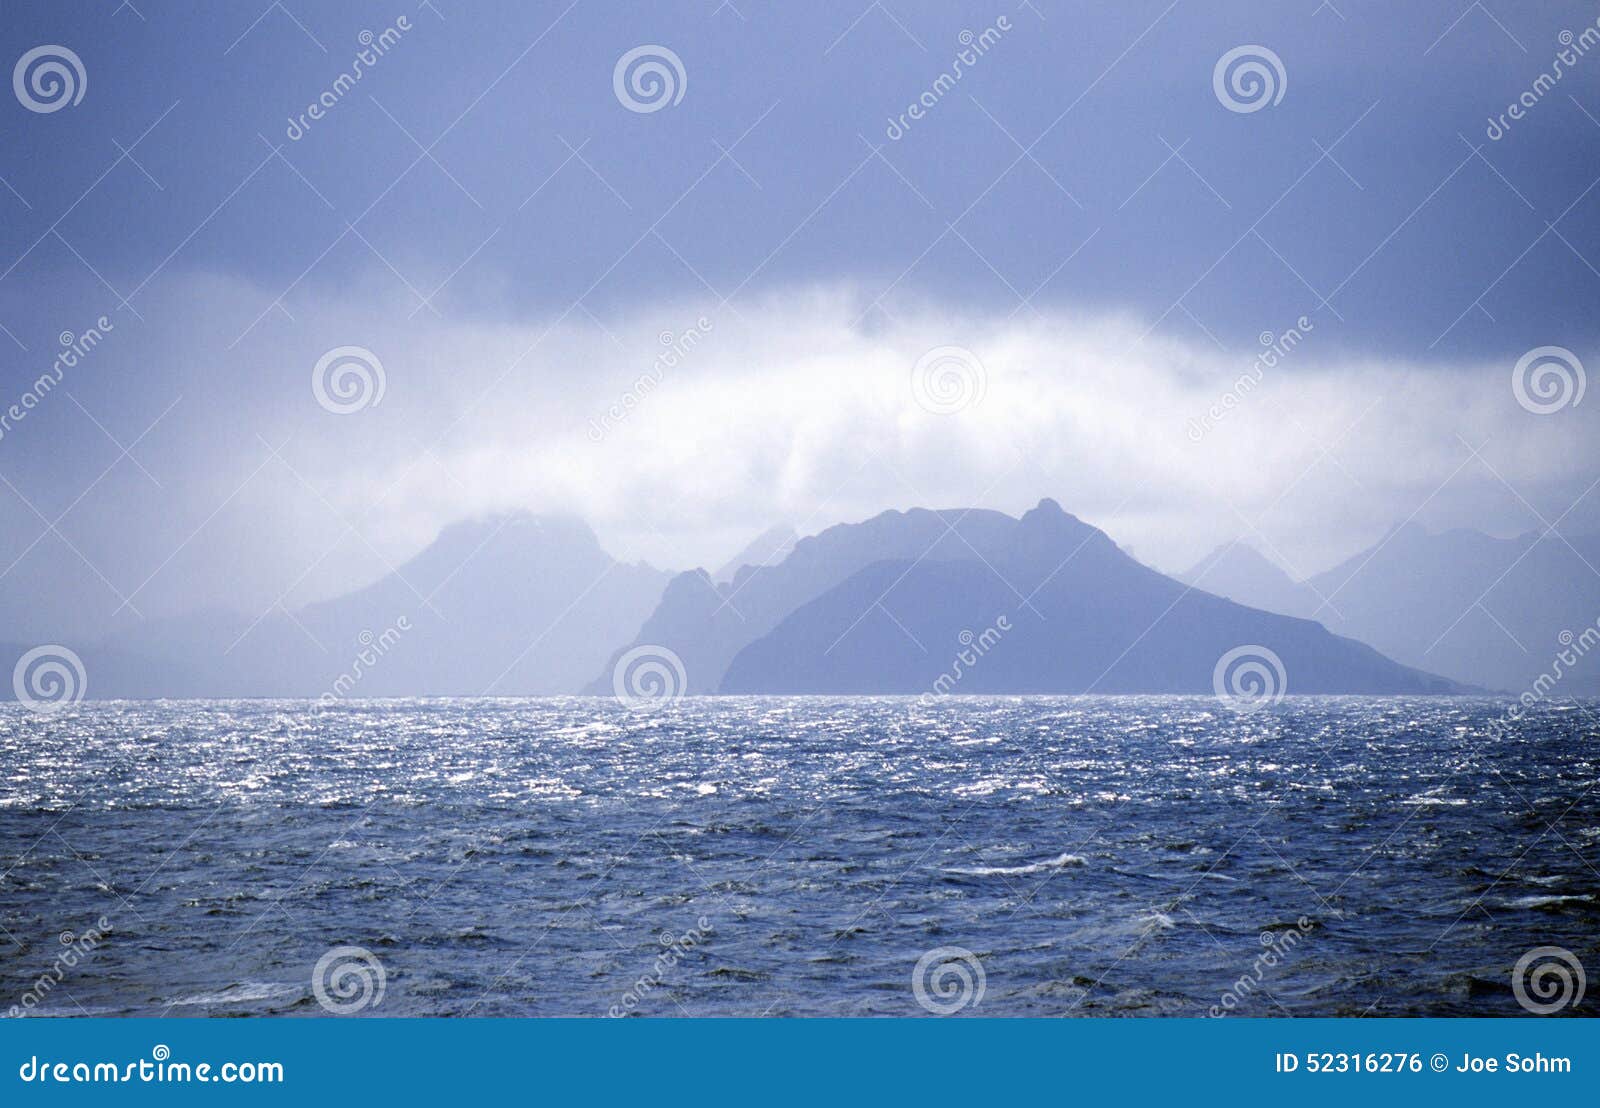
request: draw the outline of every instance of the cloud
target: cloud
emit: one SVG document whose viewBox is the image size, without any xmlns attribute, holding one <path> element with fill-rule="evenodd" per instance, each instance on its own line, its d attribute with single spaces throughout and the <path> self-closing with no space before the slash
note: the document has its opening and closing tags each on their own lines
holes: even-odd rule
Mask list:
<svg viewBox="0 0 1600 1108">
<path fill-rule="evenodd" d="M 596 319 L 580 308 L 556 318 L 433 317 L 366 287 L 312 289 L 238 338 L 273 293 L 238 282 L 178 280 L 165 294 L 186 301 L 184 333 L 146 333 L 126 351 L 184 392 L 183 417 L 147 447 L 181 478 L 147 497 L 162 510 L 106 514 L 81 526 L 161 531 L 161 537 L 127 544 L 151 565 L 127 568 L 119 580 L 142 581 L 167 549 L 198 525 L 200 533 L 148 589 L 176 608 L 194 591 L 246 607 L 314 599 L 379 576 L 456 519 L 515 509 L 571 512 L 589 521 L 616 556 L 678 568 L 714 564 L 780 520 L 808 533 L 896 506 L 979 506 L 1017 512 L 1050 495 L 1154 564 L 1179 569 L 1218 543 L 1242 534 L 1301 574 L 1324 568 L 1404 519 L 1515 534 L 1563 512 L 1586 488 L 1579 466 L 1594 432 L 1593 404 L 1538 417 L 1516 404 L 1506 364 L 1417 366 L 1346 354 L 1334 318 L 1285 319 L 1261 346 L 1226 352 L 1202 333 L 1156 332 L 1134 315 L 1057 311 L 1005 318 L 926 298 L 887 316 L 852 284 L 804 286 L 730 306 L 689 298 L 643 308 L 622 319 Z M 386 381 L 382 403 L 344 416 L 326 411 L 312 394 L 311 370 L 327 349 L 355 345 L 380 358 Z M 1582 503 L 1570 529 L 1593 525 L 1593 505 Z M 228 574 L 206 572 L 227 558 Z"/>
</svg>

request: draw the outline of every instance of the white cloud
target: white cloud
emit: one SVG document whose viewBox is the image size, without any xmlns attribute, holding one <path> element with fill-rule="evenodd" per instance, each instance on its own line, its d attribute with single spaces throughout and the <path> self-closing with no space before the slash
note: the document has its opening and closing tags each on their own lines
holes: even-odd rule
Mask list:
<svg viewBox="0 0 1600 1108">
<path fill-rule="evenodd" d="M 992 506 L 1017 512 L 1048 494 L 1161 565 L 1181 566 L 1222 540 L 1247 532 L 1304 572 L 1320 568 L 1417 511 L 1419 521 L 1516 532 L 1536 521 L 1469 452 L 1468 443 L 1543 513 L 1557 514 L 1574 498 L 1573 470 L 1592 420 L 1580 409 L 1538 418 L 1515 404 L 1503 365 L 1419 367 L 1340 357 L 1332 322 L 1317 325 L 1251 388 L 1237 390 L 1260 351 L 1226 355 L 1205 339 L 1143 338 L 1139 320 L 1063 315 L 1036 320 L 985 318 L 936 304 L 867 329 L 855 324 L 862 300 L 849 287 L 804 290 L 743 307 L 739 316 L 707 310 L 711 332 L 596 444 L 591 424 L 649 368 L 663 329 L 678 334 L 702 313 L 692 303 L 639 314 L 614 342 L 585 317 L 569 318 L 465 416 L 439 452 L 442 463 L 470 492 L 419 468 L 391 496 L 397 507 L 433 515 L 523 506 L 584 514 L 617 549 L 676 566 L 715 562 L 760 529 L 782 519 L 809 531 L 899 505 Z M 982 403 L 950 414 L 931 414 L 913 398 L 912 369 L 928 349 L 954 344 L 974 352 L 987 378 Z M 356 506 L 389 480 L 386 466 L 347 469 L 341 495 Z M 1194 424 L 1235 389 L 1241 400 L 1195 441 Z M 447 387 L 466 392 L 487 385 L 481 372 Z"/>
<path fill-rule="evenodd" d="M 226 348 L 272 293 L 214 282 L 175 286 L 170 295 L 190 298 L 193 334 L 150 336 L 138 356 L 166 358 L 178 383 L 188 381 L 183 428 L 173 428 L 158 449 L 188 461 L 187 507 L 167 514 L 176 536 L 203 518 L 267 453 L 257 436 L 280 447 L 288 465 L 270 463 L 235 500 L 247 518 L 218 517 L 196 549 L 228 549 L 251 570 L 230 575 L 229 601 L 255 607 L 292 585 L 295 600 L 345 589 L 408 557 L 449 521 L 498 510 L 569 511 L 588 519 L 614 554 L 678 568 L 716 564 L 772 523 L 787 521 L 806 533 L 893 507 L 978 505 L 1016 512 L 1049 495 L 1162 568 L 1181 568 L 1217 543 L 1244 533 L 1303 573 L 1326 567 L 1403 518 L 1510 533 L 1533 528 L 1535 519 L 1468 451 L 1468 442 L 1548 518 L 1562 512 L 1586 485 L 1576 472 L 1594 435 L 1593 405 L 1541 418 L 1521 410 L 1509 389 L 1509 364 L 1422 367 L 1342 355 L 1338 321 L 1317 318 L 1303 340 L 1196 443 L 1188 429 L 1247 372 L 1259 350 L 1225 353 L 1204 335 L 1144 334 L 1146 322 L 1128 317 L 1061 313 L 1004 319 L 929 301 L 916 311 L 858 320 L 867 299 L 849 285 L 803 288 L 729 308 L 684 299 L 597 322 L 580 309 L 554 320 L 439 319 L 361 290 L 319 290 L 293 306 L 294 323 L 273 314 L 230 350 Z M 321 410 L 310 393 L 310 368 L 326 348 L 365 345 L 382 357 L 388 386 L 381 406 L 343 417 Z M 931 414 L 913 399 L 912 369 L 928 350 L 954 344 L 975 353 L 987 379 L 982 403 L 951 414 Z M 656 358 L 703 316 L 711 327 L 651 388 L 637 390 Z M 641 394 L 624 419 L 603 417 L 631 389 Z M 165 583 L 175 597 L 187 586 L 178 562 Z"/>
</svg>

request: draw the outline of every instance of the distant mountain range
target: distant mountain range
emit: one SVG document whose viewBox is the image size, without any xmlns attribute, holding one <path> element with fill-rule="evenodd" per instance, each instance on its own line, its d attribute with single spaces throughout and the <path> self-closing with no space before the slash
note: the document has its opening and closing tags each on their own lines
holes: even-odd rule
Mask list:
<svg viewBox="0 0 1600 1108">
<path fill-rule="evenodd" d="M 83 659 L 91 697 L 353 697 L 613 694 L 621 663 L 640 654 L 665 653 L 684 693 L 1039 693 L 1212 692 L 1222 657 L 1242 647 L 1271 656 L 1291 693 L 1441 693 L 1480 688 L 1519 691 L 1548 668 L 1561 631 L 1583 632 L 1600 614 L 1600 541 L 1553 536 L 1500 540 L 1465 530 L 1433 535 L 1407 525 L 1335 569 L 1298 582 L 1247 543 L 1230 543 L 1176 579 L 1142 565 L 1101 532 L 1046 500 L 1019 518 L 984 509 L 891 511 L 800 539 L 786 526 L 767 531 L 714 575 L 702 569 L 678 574 L 612 560 L 584 522 L 516 513 L 452 526 L 417 556 L 371 586 L 323 603 L 251 617 L 222 611 L 142 622 L 96 642 L 63 641 Z M 1564 687 L 1574 693 L 1600 690 L 1600 674 L 1578 670 Z M 36 644 L 23 641 L 3 648 L 14 661 Z"/>
<path fill-rule="evenodd" d="M 717 586 L 703 573 L 679 575 L 631 647 L 665 647 L 682 659 L 690 691 L 733 693 L 935 694 L 947 693 L 1212 692 L 1218 660 L 1237 647 L 1262 648 L 1282 662 L 1289 689 L 1306 692 L 1393 693 L 1458 691 L 1446 680 L 1396 664 L 1363 644 L 1334 636 L 1314 622 L 1257 611 L 1186 586 L 1134 561 L 1103 533 L 1046 500 L 1019 519 L 984 510 L 887 512 L 861 524 L 838 526 L 798 543 L 790 557 L 773 567 L 744 567 L 730 584 Z M 608 672 L 590 686 L 596 693 L 611 687 Z"/>
<path fill-rule="evenodd" d="M 67 642 L 83 659 L 92 697 L 370 697 L 446 695 L 543 695 L 573 692 L 606 661 L 613 644 L 629 637 L 654 608 L 670 575 L 650 567 L 618 563 L 603 551 L 591 529 L 577 520 L 514 514 L 449 527 L 421 553 L 366 589 L 294 611 L 279 609 L 255 618 L 220 612 L 147 622 L 84 648 Z"/>
<path fill-rule="evenodd" d="M 1255 607 L 1316 620 L 1337 632 L 1366 642 L 1399 661 L 1492 690 L 1520 693 L 1551 668 L 1554 657 L 1565 647 L 1563 632 L 1577 637 L 1600 621 L 1600 535 L 1531 534 L 1502 540 L 1471 530 L 1450 530 L 1435 535 L 1412 523 L 1391 530 L 1377 544 L 1327 571 L 1299 583 L 1242 540 L 1218 549 L 1180 577 L 1193 585 Z M 1600 660 L 1586 666 L 1564 667 L 1562 695 L 1600 693 Z"/>
</svg>

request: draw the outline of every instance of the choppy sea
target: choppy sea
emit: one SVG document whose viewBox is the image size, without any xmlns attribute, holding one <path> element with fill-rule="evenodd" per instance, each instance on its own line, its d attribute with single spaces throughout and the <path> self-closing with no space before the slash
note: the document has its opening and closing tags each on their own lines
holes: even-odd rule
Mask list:
<svg viewBox="0 0 1600 1108">
<path fill-rule="evenodd" d="M 1545 704 L 1500 733 L 1504 702 L 1484 699 L 1294 698 L 1249 715 L 1206 697 L 893 699 L 697 698 L 634 710 L 599 699 L 348 702 L 135 702 L 79 704 L 48 718 L 8 704 L 0 718 L 0 1015 L 886 1016 L 1521 1015 L 1568 988 L 1562 1015 L 1593 1014 L 1600 1000 L 1525 955 L 1549 947 L 1600 973 L 1600 702 Z"/>
</svg>

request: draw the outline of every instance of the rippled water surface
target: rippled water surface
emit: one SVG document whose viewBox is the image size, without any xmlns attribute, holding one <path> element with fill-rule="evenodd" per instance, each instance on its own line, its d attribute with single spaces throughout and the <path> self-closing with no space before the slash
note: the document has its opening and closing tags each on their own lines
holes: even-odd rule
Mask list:
<svg viewBox="0 0 1600 1108">
<path fill-rule="evenodd" d="M 1258 715 L 1236 716 L 1210 698 L 1163 698 L 951 699 L 929 708 L 901 699 L 703 699 L 635 712 L 602 700 L 374 702 L 326 706 L 281 702 L 83 704 L 50 719 L 0 708 L 0 1010 L 24 1003 L 31 1014 L 319 1015 L 312 970 L 331 947 L 365 947 L 383 965 L 384 994 L 368 1015 L 923 1015 L 911 982 L 919 957 L 940 946 L 972 951 L 985 987 L 963 1015 L 1523 1014 L 1511 989 L 1512 964 L 1533 946 L 1558 946 L 1600 969 L 1600 793 L 1594 792 L 1600 703 L 1544 706 L 1497 738 L 1488 726 L 1505 708 L 1492 700 L 1294 698 Z M 77 949 L 103 916 L 111 933 L 63 967 L 63 931 Z M 1592 996 L 1567 1014 L 1594 1012 Z"/>
</svg>

